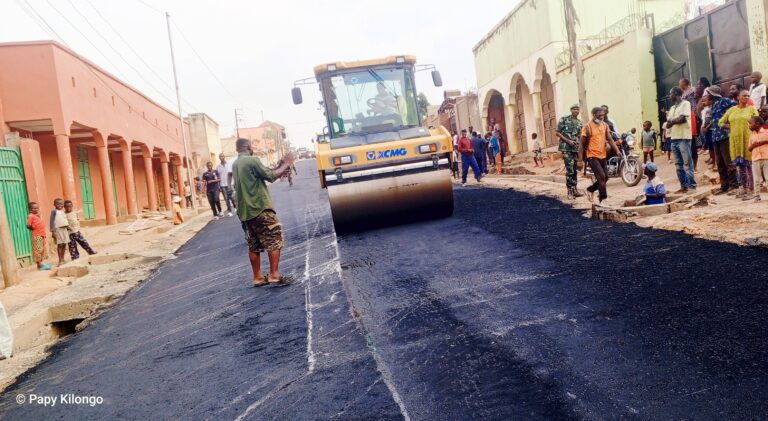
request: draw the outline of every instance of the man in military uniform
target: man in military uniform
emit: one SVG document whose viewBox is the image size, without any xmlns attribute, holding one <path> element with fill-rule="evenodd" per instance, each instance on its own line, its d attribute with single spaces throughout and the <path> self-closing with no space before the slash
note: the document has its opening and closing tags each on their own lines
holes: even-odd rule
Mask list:
<svg viewBox="0 0 768 421">
<path fill-rule="evenodd" d="M 580 135 L 582 128 L 582 123 L 578 117 L 580 112 L 580 105 L 573 105 L 570 110 L 571 114 L 561 118 L 558 124 L 556 135 L 560 139 L 559 148 L 563 156 L 566 172 L 566 184 L 568 192 L 568 198 L 573 199 L 583 196 L 583 193 L 579 192 L 577 188 L 577 165 Z"/>
</svg>

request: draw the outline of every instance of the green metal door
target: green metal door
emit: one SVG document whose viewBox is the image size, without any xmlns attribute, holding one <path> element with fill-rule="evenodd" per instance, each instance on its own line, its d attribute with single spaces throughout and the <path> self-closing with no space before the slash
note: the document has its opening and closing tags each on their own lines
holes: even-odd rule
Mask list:
<svg viewBox="0 0 768 421">
<path fill-rule="evenodd" d="M 31 261 L 32 255 L 32 247 L 30 233 L 26 226 L 28 211 L 28 198 L 21 156 L 19 148 L 7 147 L 0 147 L 0 187 L 3 193 L 5 208 L 17 259 L 25 261 Z"/>
<path fill-rule="evenodd" d="M 90 220 L 95 218 L 95 208 L 92 189 L 88 152 L 87 148 L 78 145 L 77 150 L 78 166 L 82 199 L 83 203 L 84 219 Z"/>
</svg>

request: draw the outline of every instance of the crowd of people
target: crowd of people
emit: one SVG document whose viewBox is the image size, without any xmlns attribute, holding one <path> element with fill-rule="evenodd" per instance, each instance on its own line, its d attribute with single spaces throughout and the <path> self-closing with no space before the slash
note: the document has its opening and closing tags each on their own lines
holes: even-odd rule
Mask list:
<svg viewBox="0 0 768 421">
<path fill-rule="evenodd" d="M 679 188 L 676 193 L 688 193 L 697 190 L 696 172 L 700 155 L 707 155 L 706 165 L 719 173 L 720 187 L 713 193 L 731 195 L 743 200 L 761 201 L 759 193 L 761 184 L 768 180 L 768 106 L 766 99 L 766 89 L 759 72 L 753 72 L 748 90 L 736 83 L 730 85 L 728 94 L 724 95 L 721 87 L 712 85 L 706 78 L 701 78 L 695 87 L 684 77 L 669 93 L 670 107 L 665 112 L 665 121 L 658 133 L 650 121 L 643 122 L 640 136 L 644 167 L 646 203 L 663 203 L 666 193 L 664 182 L 655 174 L 659 169 L 653 158 L 661 141 L 661 153 L 666 153 L 668 162 L 675 165 Z M 591 201 L 596 191 L 600 202 L 607 198 L 607 177 L 606 159 L 617 152 L 615 143 L 634 138 L 636 129 L 619 136 L 615 122 L 608 116 L 609 108 L 605 106 L 593 108 L 590 121 L 585 126 L 579 118 L 580 109 L 577 104 L 571 107 L 571 114 L 560 119 L 556 131 L 565 167 L 568 197 L 573 199 L 584 195 L 577 188 L 579 159 L 591 169 L 595 181 L 586 191 Z M 540 164 L 535 154 L 535 166 Z"/>
<path fill-rule="evenodd" d="M 452 171 L 454 179 L 462 179 L 462 185 L 466 184 L 470 167 L 477 182 L 481 183 L 484 176 L 493 170 L 499 175 L 502 171 L 503 158 L 502 149 L 504 139 L 498 124 L 493 124 L 482 137 L 471 125 L 468 129 L 462 129 L 460 135 L 456 131 L 452 132 L 453 151 L 452 156 Z"/>
</svg>

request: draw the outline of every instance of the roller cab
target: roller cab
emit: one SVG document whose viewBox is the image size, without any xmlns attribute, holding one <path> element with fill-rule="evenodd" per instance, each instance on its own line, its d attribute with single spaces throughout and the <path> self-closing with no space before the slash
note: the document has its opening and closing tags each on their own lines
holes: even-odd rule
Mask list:
<svg viewBox="0 0 768 421">
<path fill-rule="evenodd" d="M 453 197 L 450 167 L 451 135 L 443 128 L 429 129 L 422 126 L 417 104 L 415 82 L 415 58 L 411 56 L 396 56 L 378 60 L 333 63 L 315 67 L 315 75 L 322 94 L 327 124 L 325 141 L 317 144 L 316 157 L 321 186 L 327 188 L 336 232 L 348 232 L 373 226 L 388 225 L 449 216 L 453 213 Z M 294 88 L 294 102 L 301 102 L 301 93 Z M 441 83 L 439 74 L 433 71 L 433 81 Z"/>
</svg>

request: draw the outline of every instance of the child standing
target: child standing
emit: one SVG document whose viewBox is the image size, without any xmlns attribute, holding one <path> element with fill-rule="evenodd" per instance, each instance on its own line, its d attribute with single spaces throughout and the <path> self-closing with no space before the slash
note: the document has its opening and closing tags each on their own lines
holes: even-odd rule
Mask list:
<svg viewBox="0 0 768 421">
<path fill-rule="evenodd" d="M 68 246 L 71 258 L 74 261 L 80 257 L 78 247 L 78 243 L 90 256 L 97 253 L 92 249 L 80 230 L 80 225 L 77 213 L 73 208 L 73 202 L 67 199 L 64 203 L 64 208 L 68 225 L 67 226 L 69 237 L 69 241 Z"/>
<path fill-rule="evenodd" d="M 643 124 L 642 140 L 642 144 L 644 164 L 649 162 L 654 162 L 654 152 L 657 147 L 657 133 L 653 130 L 651 121 L 645 121 Z"/>
<path fill-rule="evenodd" d="M 460 180 L 460 173 L 459 169 L 460 155 L 458 151 L 458 147 L 454 146 L 452 153 L 452 165 L 451 165 L 453 176 L 456 180 Z"/>
<path fill-rule="evenodd" d="M 652 162 L 644 165 L 644 172 L 648 179 L 645 185 L 644 190 L 647 205 L 661 204 L 665 203 L 666 197 L 666 189 L 663 181 L 656 176 L 657 165 Z"/>
<path fill-rule="evenodd" d="M 764 178 L 768 181 L 768 130 L 763 127 L 765 122 L 761 117 L 755 116 L 750 119 L 749 125 L 751 132 L 749 143 L 749 149 L 752 153 L 752 168 L 755 185 L 755 202 L 761 202 L 760 189 L 760 181 Z"/>
<path fill-rule="evenodd" d="M 544 167 L 542 150 L 542 146 L 537 133 L 533 133 L 532 138 L 534 141 L 534 145 L 533 149 L 535 166 L 538 167 L 540 162 L 542 168 Z"/>
<path fill-rule="evenodd" d="M 64 212 L 64 200 L 59 198 L 54 200 L 54 208 L 51 212 L 50 219 L 50 228 L 57 247 L 58 262 L 57 267 L 64 264 L 66 250 L 69 243 L 68 221 Z"/>
<path fill-rule="evenodd" d="M 51 270 L 51 264 L 44 264 L 43 261 L 46 257 L 45 246 L 46 233 L 44 228 L 44 224 L 39 214 L 39 205 L 35 202 L 29 202 L 28 206 L 29 212 L 27 223 L 27 228 L 31 231 L 31 235 L 33 254 L 33 258 L 39 270 Z"/>
<path fill-rule="evenodd" d="M 192 192 L 190 188 L 189 183 L 186 179 L 184 182 L 184 191 L 186 203 L 187 208 L 188 207 L 193 207 L 192 196 Z"/>
<path fill-rule="evenodd" d="M 667 152 L 668 163 L 671 164 L 674 162 L 671 159 L 671 138 L 669 138 L 669 134 L 670 134 L 666 127 L 662 127 L 662 152 Z"/>
<path fill-rule="evenodd" d="M 182 200 L 181 197 L 177 196 L 173 198 L 173 219 L 174 225 L 179 225 L 184 222 L 184 218 L 183 217 L 181 208 L 179 204 Z"/>
</svg>

